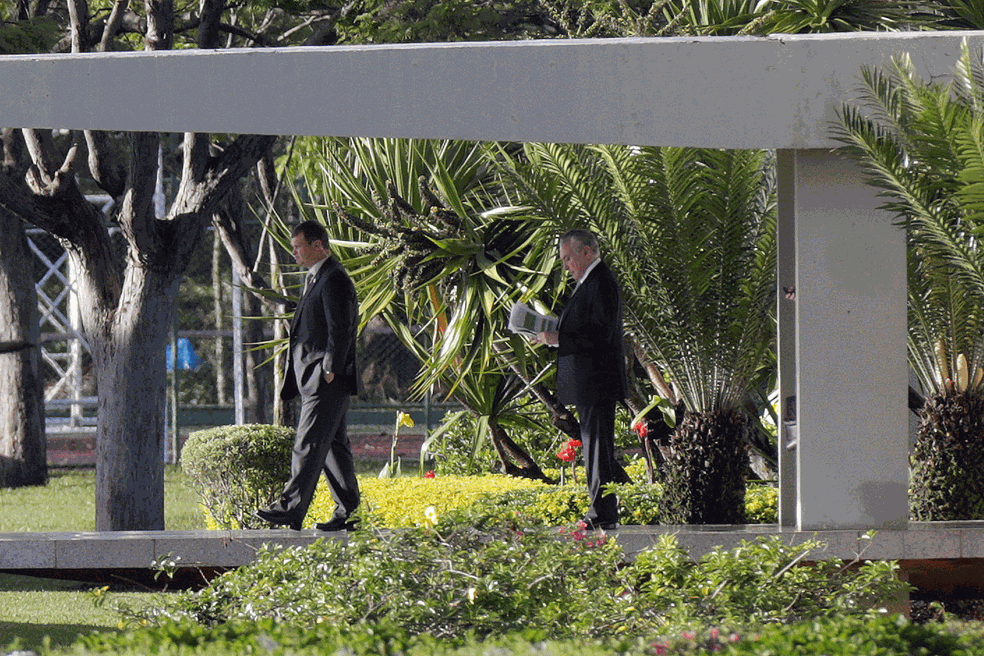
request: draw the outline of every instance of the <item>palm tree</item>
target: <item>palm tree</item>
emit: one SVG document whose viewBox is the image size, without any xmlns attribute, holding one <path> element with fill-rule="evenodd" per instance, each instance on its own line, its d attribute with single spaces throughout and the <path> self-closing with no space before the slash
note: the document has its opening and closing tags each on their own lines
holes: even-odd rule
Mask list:
<svg viewBox="0 0 984 656">
<path fill-rule="evenodd" d="M 549 280 L 555 255 L 542 234 L 542 220 L 525 216 L 520 210 L 498 210 L 499 186 L 481 146 L 462 142 L 384 139 L 308 140 L 301 147 L 315 150 L 297 159 L 305 164 L 306 189 L 323 201 L 308 205 L 329 228 L 337 255 L 351 273 L 360 295 L 363 325 L 376 316 L 382 317 L 423 365 L 414 387 L 418 394 L 437 387 L 456 399 L 480 419 L 477 426 L 490 437 L 507 473 L 546 478 L 533 459 L 509 437 L 506 426 L 529 424 L 529 416 L 518 410 L 517 399 L 527 388 L 514 382 L 508 366 L 496 353 L 502 349 L 530 359 L 520 338 L 503 334 L 512 297 L 538 294 Z"/>
<path fill-rule="evenodd" d="M 984 519 L 984 314 L 984 253 L 978 243 L 984 216 L 984 75 L 979 55 L 965 47 L 950 83 L 924 82 L 907 56 L 896 59 L 887 71 L 871 68 L 863 69 L 863 94 L 857 103 L 845 105 L 840 114 L 839 137 L 864 169 L 870 183 L 881 190 L 885 206 L 907 230 L 909 246 L 908 277 L 909 361 L 927 398 L 920 411 L 920 428 L 911 457 L 910 509 L 916 520 Z"/>
<path fill-rule="evenodd" d="M 653 366 L 662 373 L 652 378 L 654 390 L 667 389 L 661 380 L 669 380 L 670 401 L 682 408 L 682 420 L 672 432 L 663 469 L 664 494 L 663 521 L 670 523 L 732 523 L 742 521 L 747 435 L 754 430 L 754 420 L 742 410 L 774 340 L 775 266 L 775 195 L 772 158 L 764 152 L 688 149 L 526 144 L 521 159 L 500 152 L 500 165 L 512 188 L 512 200 L 551 221 L 558 232 L 573 227 L 591 227 L 600 237 L 606 257 L 619 277 L 625 299 L 627 331 L 643 364 Z"/>
</svg>

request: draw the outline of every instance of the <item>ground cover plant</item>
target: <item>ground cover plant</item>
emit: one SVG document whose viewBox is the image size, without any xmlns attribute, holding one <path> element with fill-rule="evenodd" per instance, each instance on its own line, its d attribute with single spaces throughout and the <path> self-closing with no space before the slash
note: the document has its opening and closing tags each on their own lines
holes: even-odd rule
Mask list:
<svg viewBox="0 0 984 656">
<path fill-rule="evenodd" d="M 225 575 L 203 592 L 171 594 L 99 594 L 99 588 L 62 584 L 41 592 L 33 581 L 0 580 L 3 618 L 14 617 L 13 608 L 36 616 L 1 627 L 0 651 L 18 636 L 19 646 L 44 654 L 241 654 L 245 653 L 454 655 L 611 654 L 650 656 L 654 654 L 747 653 L 908 654 L 912 653 L 979 654 L 984 631 L 977 625 L 934 624 L 922 629 L 877 615 L 871 603 L 897 586 L 890 563 L 874 564 L 855 573 L 838 563 L 822 563 L 811 569 L 794 565 L 810 545 L 791 547 L 776 539 L 719 551 L 694 564 L 669 538 L 628 565 L 613 541 L 568 525 L 561 528 L 516 513 L 515 507 L 489 501 L 431 514 L 427 523 L 397 532 L 369 528 L 351 535 L 350 546 L 327 541 L 308 550 L 266 551 L 256 565 Z M 174 469 L 167 480 L 183 482 L 187 509 L 200 521 L 192 486 Z M 81 485 L 73 498 L 91 497 L 91 489 Z M 68 480 L 78 482 L 92 473 L 76 472 Z M 415 485 L 439 480 L 404 477 Z M 827 651 L 805 651 L 814 643 L 826 645 Z M 129 607 L 123 616 L 110 611 L 116 607 Z M 34 600 L 14 595 L 23 588 Z M 95 608 L 97 595 L 109 601 Z M 37 617 L 51 618 L 51 624 L 38 623 Z"/>
<path fill-rule="evenodd" d="M 205 626 L 269 619 L 300 626 L 393 624 L 412 633 L 450 639 L 466 635 L 487 636 L 530 629 L 542 630 L 551 639 L 654 636 L 707 626 L 739 627 L 834 615 L 866 616 L 905 586 L 896 579 L 897 565 L 890 562 L 861 563 L 851 568 L 833 560 L 801 565 L 809 553 L 822 559 L 822 543 L 785 544 L 780 537 L 761 538 L 731 550 L 716 550 L 694 562 L 670 534 L 629 562 L 618 543 L 603 533 L 589 533 L 576 527 L 551 527 L 512 510 L 489 506 L 430 516 L 431 524 L 394 531 L 367 528 L 348 535 L 348 540 L 324 540 L 305 548 L 263 548 L 255 563 L 218 578 L 206 589 L 161 597 L 160 603 L 129 613 L 135 622 L 195 621 Z"/>
</svg>

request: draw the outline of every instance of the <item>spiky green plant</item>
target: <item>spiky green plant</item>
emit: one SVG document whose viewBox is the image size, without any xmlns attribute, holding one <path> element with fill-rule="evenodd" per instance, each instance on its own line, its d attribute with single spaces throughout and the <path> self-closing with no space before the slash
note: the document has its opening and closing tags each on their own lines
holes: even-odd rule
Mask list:
<svg viewBox="0 0 984 656">
<path fill-rule="evenodd" d="M 755 34 L 786 33 L 795 34 L 864 31 L 892 31 L 922 24 L 923 16 L 916 11 L 922 6 L 909 0 L 759 0 L 755 8 L 756 18 L 740 29 L 741 34 Z"/>
<path fill-rule="evenodd" d="M 505 428 L 510 425 L 528 425 L 529 420 L 517 405 L 526 388 L 513 382 L 496 356 L 496 344 L 508 343 L 510 352 L 525 353 L 521 340 L 505 331 L 512 298 L 537 293 L 545 284 L 555 256 L 541 231 L 542 220 L 498 207 L 498 185 L 481 146 L 465 142 L 361 138 L 312 140 L 302 143 L 306 188 L 316 199 L 303 205 L 328 226 L 336 253 L 352 275 L 361 300 L 362 323 L 381 316 L 423 364 L 415 386 L 419 394 L 432 388 L 452 396 L 480 419 L 478 426 L 491 438 L 507 471 L 542 478 L 543 473 L 531 458 L 508 438 Z"/>
<path fill-rule="evenodd" d="M 569 36 L 582 38 L 608 36 L 766 35 L 776 33 L 808 33 L 899 30 L 926 25 L 939 25 L 974 16 L 976 0 L 951 0 L 939 3 L 917 3 L 910 0 L 614 0 L 581 1 L 569 0 L 540 0 L 549 14 Z"/>
<path fill-rule="evenodd" d="M 666 148 L 525 144 L 523 159 L 500 156 L 501 167 L 513 186 L 514 200 L 554 222 L 558 231 L 574 227 L 591 227 L 601 238 L 605 258 L 615 270 L 623 290 L 627 330 L 671 382 L 674 398 L 685 406 L 685 416 L 672 435 L 664 476 L 665 499 L 664 521 L 683 523 L 740 522 L 746 458 L 744 435 L 752 429 L 740 408 L 754 384 L 774 338 L 775 270 L 775 196 L 772 160 L 765 152 Z"/>
<path fill-rule="evenodd" d="M 908 279 L 909 361 L 927 398 L 921 413 L 920 431 L 910 459 L 912 471 L 910 505 L 915 520 L 984 519 L 984 423 L 979 419 L 984 397 L 984 253 L 978 243 L 984 220 L 984 77 L 979 54 L 965 46 L 949 82 L 923 81 L 908 56 L 899 56 L 888 69 L 864 68 L 859 99 L 841 109 L 838 130 L 846 151 L 861 164 L 869 181 L 885 200 L 883 208 L 892 213 L 907 231 L 909 247 Z"/>
</svg>

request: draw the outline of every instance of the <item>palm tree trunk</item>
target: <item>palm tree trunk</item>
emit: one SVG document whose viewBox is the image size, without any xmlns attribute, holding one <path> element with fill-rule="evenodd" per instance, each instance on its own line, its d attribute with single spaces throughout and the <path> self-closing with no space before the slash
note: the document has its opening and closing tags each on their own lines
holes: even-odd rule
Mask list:
<svg viewBox="0 0 984 656">
<path fill-rule="evenodd" d="M 966 393 L 928 396 L 920 412 L 920 425 L 916 443 L 910 458 L 912 470 L 910 494 L 910 511 L 912 519 L 920 521 L 973 520 L 984 519 L 984 395 L 978 389 Z"/>
<path fill-rule="evenodd" d="M 745 482 L 748 458 L 744 435 L 748 428 L 748 420 L 739 412 L 733 409 L 706 413 L 686 413 L 670 437 L 670 445 L 662 474 L 664 490 L 660 508 L 661 524 L 739 524 L 744 522 Z"/>
</svg>

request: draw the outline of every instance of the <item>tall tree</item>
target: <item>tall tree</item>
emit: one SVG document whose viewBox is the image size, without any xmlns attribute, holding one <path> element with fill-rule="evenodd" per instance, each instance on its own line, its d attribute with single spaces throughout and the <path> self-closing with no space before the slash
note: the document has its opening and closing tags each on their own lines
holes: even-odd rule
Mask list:
<svg viewBox="0 0 984 656">
<path fill-rule="evenodd" d="M 97 444 L 96 530 L 164 529 L 162 440 L 165 372 L 162 354 L 173 313 L 179 282 L 205 228 L 225 196 L 274 143 L 274 137 L 243 135 L 224 145 L 220 154 L 212 156 L 208 135 L 186 134 L 182 144 L 183 159 L 180 181 L 174 201 L 164 217 L 155 217 L 152 200 L 160 138 L 156 133 L 133 133 L 114 143 L 106 133 L 87 132 L 73 135 L 66 149 L 59 146 L 48 132 L 23 130 L 32 165 L 26 179 L 0 174 L 0 207 L 52 233 L 59 239 L 78 275 L 78 290 L 84 328 L 92 348 L 99 396 L 99 420 Z M 119 200 L 116 221 L 125 240 L 125 256 L 120 258 L 101 212 L 86 200 L 74 173 L 81 150 L 88 150 L 89 171 L 95 184 Z M 166 50 L 174 45 L 175 11 L 171 1 L 147 1 L 141 36 L 146 50 Z M 71 0 L 69 40 L 73 52 L 82 52 L 95 43 L 110 43 L 115 33 L 94 33 L 86 2 Z M 199 47 L 214 47 L 217 31 L 207 29 L 219 20 L 221 3 L 203 2 Z M 104 23 L 104 30 L 120 29 L 111 21 Z"/>
<path fill-rule="evenodd" d="M 0 329 L 0 488 L 45 484 L 48 478 L 44 421 L 43 389 L 39 374 L 39 330 L 36 293 L 32 276 L 25 276 L 23 272 L 32 270 L 33 258 L 28 248 L 23 222 L 8 212 L 0 210 L 0 316 L 5 318 Z M 34 16 L 24 8 L 10 16 L 11 23 L 0 25 L 0 54 L 21 53 L 47 49 L 54 43 L 57 30 L 55 22 L 43 16 Z M 3 129 L 0 133 L 0 175 L 23 176 L 26 168 L 23 152 L 23 143 L 15 130 Z"/>
<path fill-rule="evenodd" d="M 32 276 L 25 276 L 23 271 L 31 269 L 32 255 L 29 251 L 23 221 L 0 209 L 0 317 L 8 318 L 0 324 L 0 391 L 4 398 L 0 406 L 0 487 L 14 487 L 45 484 L 48 478 L 44 424 L 43 390 L 39 376 L 39 327 L 37 313 L 37 297 Z"/>
</svg>

